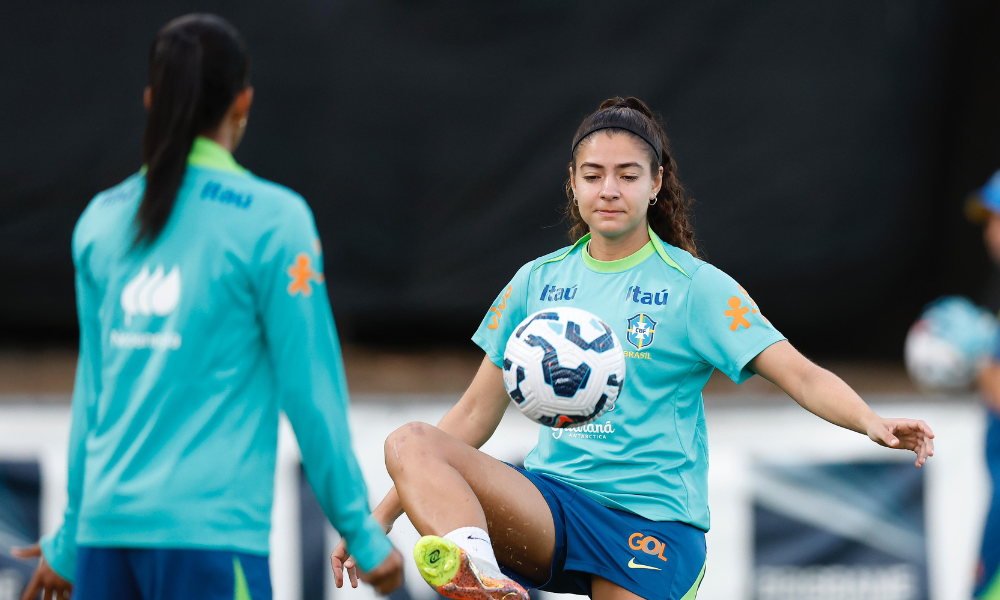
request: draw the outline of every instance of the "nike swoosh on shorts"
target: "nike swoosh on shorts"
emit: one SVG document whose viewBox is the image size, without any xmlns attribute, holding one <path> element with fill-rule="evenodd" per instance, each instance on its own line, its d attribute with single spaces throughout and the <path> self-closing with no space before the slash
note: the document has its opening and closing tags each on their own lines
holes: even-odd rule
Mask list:
<svg viewBox="0 0 1000 600">
<path fill-rule="evenodd" d="M 628 564 L 628 567 L 634 569 L 643 569 L 658 570 L 662 570 L 662 569 L 655 567 L 640 564 L 636 563 L 634 558 L 631 558 Z"/>
</svg>

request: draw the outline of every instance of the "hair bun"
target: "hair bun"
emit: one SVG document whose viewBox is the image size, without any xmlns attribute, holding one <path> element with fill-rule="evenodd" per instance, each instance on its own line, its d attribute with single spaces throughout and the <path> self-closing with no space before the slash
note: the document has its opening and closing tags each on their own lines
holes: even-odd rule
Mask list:
<svg viewBox="0 0 1000 600">
<path fill-rule="evenodd" d="M 654 115 L 647 105 L 641 100 L 633 96 L 625 97 L 616 96 L 608 99 L 601 103 L 598 110 L 604 110 L 612 108 L 626 108 L 638 111 L 650 119 L 655 119 Z"/>
<path fill-rule="evenodd" d="M 649 108 L 643 101 L 635 97 L 631 97 L 631 96 L 624 99 L 624 104 L 631 108 L 640 112 L 651 119 L 655 118 L 654 117 L 652 112 Z"/>
</svg>

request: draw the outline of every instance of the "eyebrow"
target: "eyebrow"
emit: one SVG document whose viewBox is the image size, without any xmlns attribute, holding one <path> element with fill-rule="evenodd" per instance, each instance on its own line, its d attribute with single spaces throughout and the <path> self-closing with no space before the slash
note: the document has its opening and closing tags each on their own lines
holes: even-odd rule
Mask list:
<svg viewBox="0 0 1000 600">
<path fill-rule="evenodd" d="M 616 168 L 621 169 L 625 168 L 634 167 L 642 168 L 641 164 L 637 162 L 630 162 L 626 163 L 623 163 L 616 165 Z M 580 165 L 580 168 L 588 167 L 602 169 L 604 168 L 604 166 L 596 163 L 589 162 L 585 162 Z"/>
</svg>

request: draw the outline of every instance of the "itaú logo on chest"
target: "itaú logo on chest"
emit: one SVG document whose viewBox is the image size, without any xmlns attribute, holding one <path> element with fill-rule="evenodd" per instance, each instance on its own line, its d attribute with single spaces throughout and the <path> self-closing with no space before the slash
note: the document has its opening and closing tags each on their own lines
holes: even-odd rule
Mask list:
<svg viewBox="0 0 1000 600">
<path fill-rule="evenodd" d="M 179 301 L 181 293 L 181 279 L 179 267 L 175 265 L 167 274 L 161 264 L 151 272 L 149 266 L 143 266 L 139 274 L 126 284 L 121 294 L 121 306 L 126 315 L 126 325 L 131 325 L 132 315 L 149 316 L 165 316 L 174 311 Z"/>
</svg>

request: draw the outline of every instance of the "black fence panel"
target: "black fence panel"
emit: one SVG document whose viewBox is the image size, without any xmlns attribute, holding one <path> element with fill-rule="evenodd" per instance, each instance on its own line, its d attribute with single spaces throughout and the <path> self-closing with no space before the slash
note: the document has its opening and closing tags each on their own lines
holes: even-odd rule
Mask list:
<svg viewBox="0 0 1000 600">
<path fill-rule="evenodd" d="M 235 157 L 253 172 L 293 188 L 310 201 L 324 242 L 328 288 L 342 334 L 351 341 L 390 346 L 466 342 L 497 293 L 521 264 L 567 243 L 560 217 L 570 140 L 582 117 L 611 95 L 638 95 L 664 116 L 683 181 L 697 201 L 695 227 L 706 258 L 742 282 L 775 325 L 799 346 L 822 354 L 898 356 L 903 334 L 924 303 L 943 293 L 982 292 L 988 266 L 975 228 L 962 220 L 962 200 L 1000 164 L 1000 19 L 996 2 L 927 0 L 628 2 L 566 1 L 481 3 L 367 0 L 307 0 L 295 2 L 31 2 L 0 5 L 0 339 L 16 342 L 74 338 L 76 321 L 69 245 L 73 224 L 91 196 L 139 169 L 148 44 L 167 19 L 194 10 L 218 12 L 242 30 L 251 51 L 255 102 L 246 139 Z"/>
</svg>

